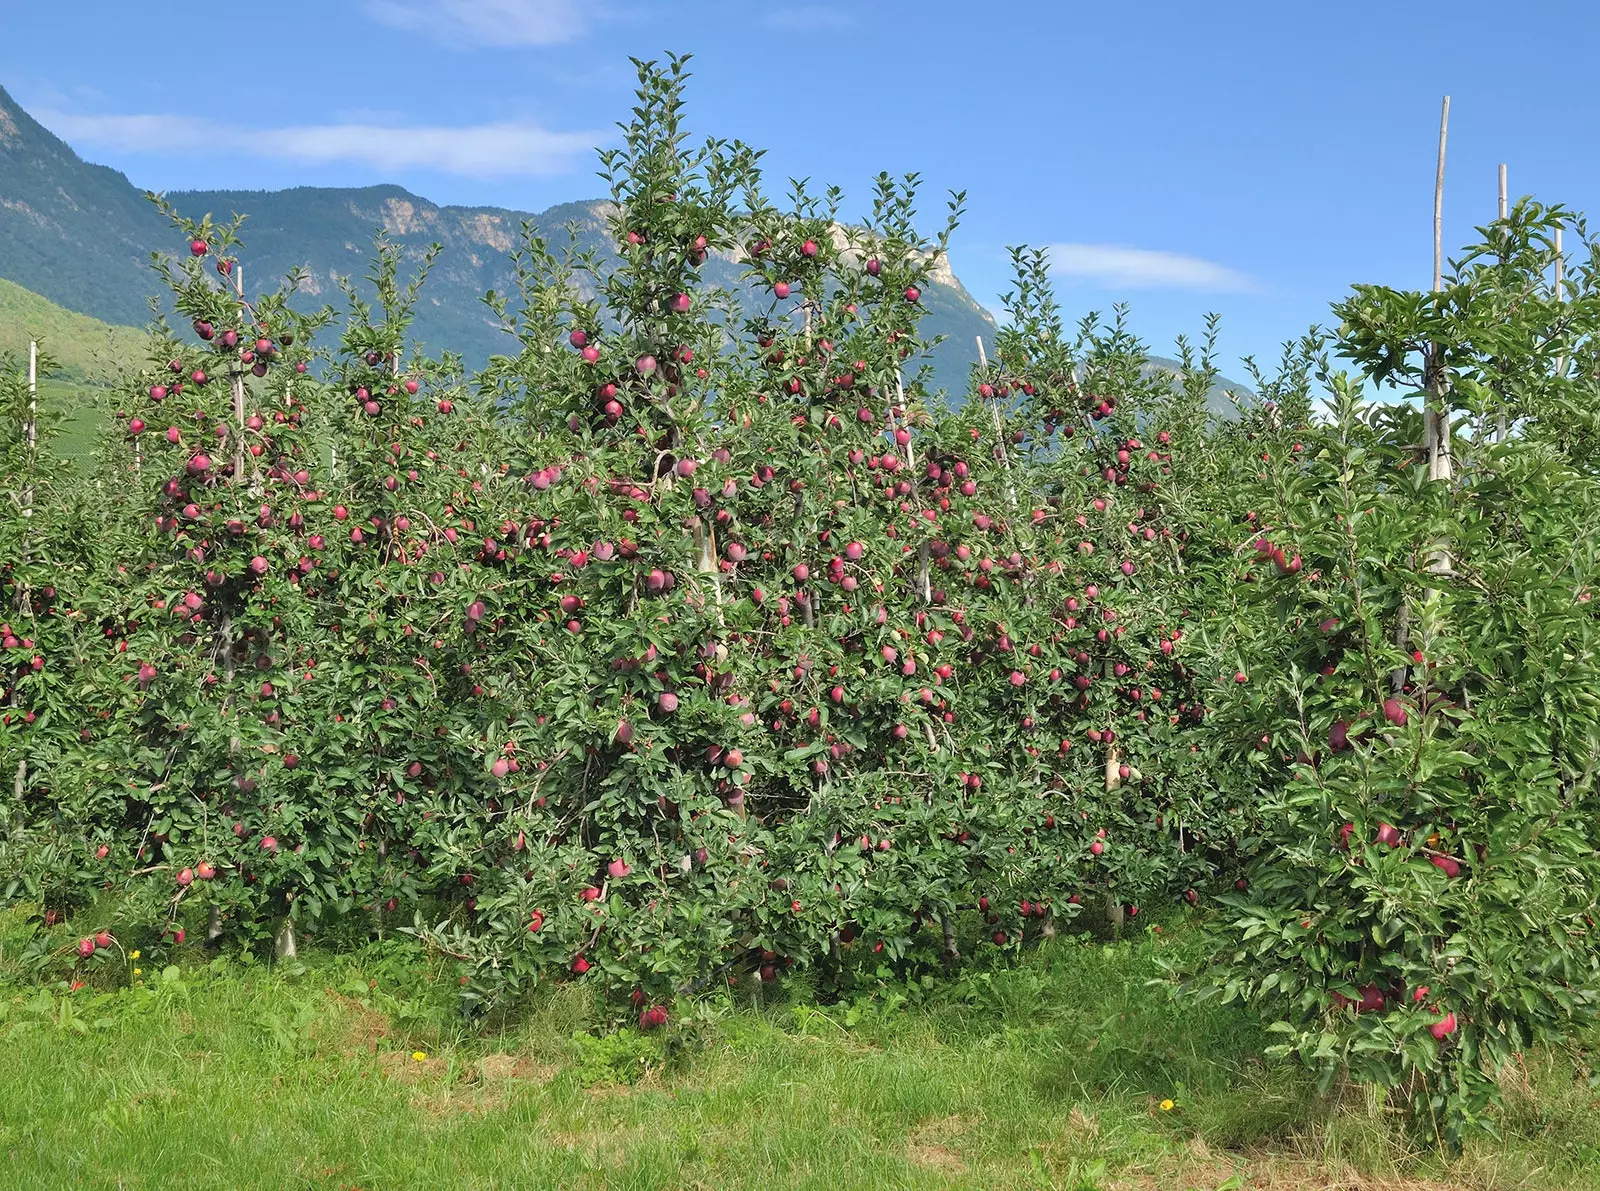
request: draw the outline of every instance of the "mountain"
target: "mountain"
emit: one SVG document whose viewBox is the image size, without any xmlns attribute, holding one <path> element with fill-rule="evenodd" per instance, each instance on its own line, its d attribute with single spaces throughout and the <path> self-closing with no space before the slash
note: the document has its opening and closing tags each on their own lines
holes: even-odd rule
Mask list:
<svg viewBox="0 0 1600 1191">
<path fill-rule="evenodd" d="M 438 206 L 399 187 L 390 185 L 357 189 L 297 188 L 275 192 L 225 191 L 173 192 L 166 197 L 187 216 L 248 214 L 242 234 L 258 278 L 277 278 L 298 265 L 309 271 L 311 295 L 337 295 L 340 276 L 364 277 L 375 231 L 380 228 L 416 262 L 434 241 L 444 246 L 419 301 L 415 335 L 430 346 L 446 345 L 462 353 L 470 364 L 481 364 L 490 354 L 514 349 L 480 301 L 486 290 L 510 291 L 513 278 L 508 252 L 520 242 L 522 224 L 528 220 L 556 249 L 568 242 L 568 226 L 575 230 L 575 248 L 610 257 L 610 243 L 605 220 L 607 204 L 598 200 L 564 203 L 537 214 L 491 207 Z M 968 365 L 976 358 L 975 338 L 981 334 L 992 349 L 995 322 L 945 266 L 926 289 L 924 331 L 949 338 L 935 353 L 936 383 L 945 388 L 965 388 Z M 747 294 L 752 308 L 758 299 L 740 279 L 744 268 L 730 255 L 713 254 L 700 271 L 704 281 Z"/>
<path fill-rule="evenodd" d="M 148 297 L 155 285 L 147 267 L 151 250 L 171 241 L 165 221 L 121 172 L 84 162 L 66 144 L 45 129 L 0 89 L 0 275 L 70 309 L 116 324 L 142 324 L 149 319 Z"/>
<path fill-rule="evenodd" d="M 169 193 L 168 198 L 185 216 L 246 214 L 243 232 L 246 289 L 270 288 L 293 267 L 310 273 L 309 301 L 341 303 L 338 278 L 351 276 L 359 292 L 371 296 L 365 278 L 375 231 L 381 228 L 414 259 L 436 240 L 443 249 L 418 304 L 413 334 L 429 351 L 456 350 L 471 367 L 516 346 L 491 320 L 480 299 L 486 290 L 509 291 L 512 272 L 507 256 L 528 220 L 557 245 L 565 241 L 565 225 L 576 223 L 580 246 L 609 255 L 601 201 L 566 202 L 538 214 L 491 207 L 440 206 L 395 185 L 360 188 L 296 188 L 279 191 L 194 191 Z M 173 232 L 142 193 L 119 172 L 84 162 L 70 147 L 37 123 L 0 87 L 0 274 L 65 307 L 118 325 L 147 322 L 155 279 L 147 268 L 152 252 L 173 250 Z M 942 261 L 923 297 L 925 333 L 947 339 L 933 354 L 934 384 L 949 391 L 964 391 L 979 335 L 991 349 L 996 323 Z M 706 280 L 737 289 L 740 267 L 730 258 L 711 257 L 702 270 Z"/>
</svg>

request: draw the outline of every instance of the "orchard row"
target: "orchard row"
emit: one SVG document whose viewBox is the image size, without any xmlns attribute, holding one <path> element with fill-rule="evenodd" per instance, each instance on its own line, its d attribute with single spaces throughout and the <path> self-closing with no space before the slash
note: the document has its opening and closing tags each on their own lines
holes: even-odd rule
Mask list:
<svg viewBox="0 0 1600 1191">
<path fill-rule="evenodd" d="M 380 241 L 371 305 L 351 290 L 341 335 L 286 285 L 248 300 L 236 285 L 240 225 L 173 219 L 186 250 L 157 262 L 175 313 L 130 375 L 94 474 L 59 472 L 16 419 L 8 449 L 0 740 L 14 785 L 1 861 L 9 897 L 37 902 L 53 929 L 38 962 L 112 971 L 118 948 L 254 944 L 410 930 L 453 961 L 469 1008 L 561 978 L 599 981 L 660 1028 L 680 997 L 807 970 L 832 986 L 910 979 L 970 954 L 1171 905 L 1221 905 L 1211 991 L 1256 1002 L 1288 1022 L 1289 1050 L 1413 1093 L 1423 1072 L 1453 1129 L 1469 1129 L 1493 1094 L 1486 1070 L 1531 1039 L 1567 1029 L 1593 1002 L 1594 551 L 1579 545 L 1595 486 L 1571 410 L 1593 396 L 1583 291 L 1558 308 L 1538 290 L 1540 230 L 1563 215 L 1526 204 L 1494 230 L 1497 263 L 1466 263 L 1449 292 L 1454 340 L 1409 296 L 1363 287 L 1341 306 L 1341 348 L 1365 376 L 1336 374 L 1310 338 L 1226 420 L 1209 416 L 1210 344 L 1175 376 L 1153 372 L 1121 323 L 1063 326 L 1041 255 L 1018 250 L 1007 325 L 959 401 L 927 392 L 921 299 L 957 216 L 932 240 L 915 228 L 912 184 L 879 178 L 871 219 L 854 228 L 804 194 L 785 212 L 764 198 L 756 153 L 717 141 L 691 152 L 677 131 L 683 64 L 641 68 L 640 110 L 607 168 L 616 262 L 602 266 L 528 234 L 514 258 L 518 292 L 489 298 L 514 347 L 473 377 L 407 341 L 426 266 Z M 1416 413 L 1359 403 L 1360 387 L 1405 373 L 1459 423 L 1459 474 L 1418 459 Z M 745 297 L 701 284 L 699 268 L 713 251 L 745 262 Z M 1509 319 L 1529 328 L 1516 353 L 1494 331 Z"/>
</svg>

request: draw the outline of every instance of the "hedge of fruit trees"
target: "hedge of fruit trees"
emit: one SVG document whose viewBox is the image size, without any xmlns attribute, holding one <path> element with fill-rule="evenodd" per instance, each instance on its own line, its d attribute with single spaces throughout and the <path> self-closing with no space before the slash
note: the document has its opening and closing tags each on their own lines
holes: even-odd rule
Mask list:
<svg viewBox="0 0 1600 1191">
<path fill-rule="evenodd" d="M 1554 229 L 1582 230 L 1572 213 L 1525 202 L 1462 258 L 1436 295 L 1361 286 L 1337 306 L 1338 333 L 1297 344 L 1228 421 L 1207 417 L 1211 332 L 1176 378 L 1144 368 L 1144 349 L 1119 322 L 1064 326 L 1040 254 L 1017 250 L 1007 321 L 966 395 L 928 393 L 919 300 L 961 210 L 930 240 L 914 222 L 915 179 L 878 178 L 869 220 L 841 224 L 838 192 L 768 201 L 756 153 L 737 143 L 690 144 L 681 127 L 684 61 L 640 65 L 639 108 L 603 164 L 618 260 L 603 265 L 528 233 L 514 257 L 517 292 L 485 299 L 518 348 L 469 377 L 455 356 L 425 357 L 407 339 L 426 268 L 380 240 L 369 304 L 351 290 L 337 343 L 294 289 L 245 300 L 239 224 L 177 218 L 151 360 L 131 369 L 97 467 L 57 468 L 15 360 L 5 366 L 0 566 L 1 889 L 41 913 L 39 969 L 110 980 L 123 947 L 295 946 L 297 934 L 347 942 L 404 929 L 453 962 L 469 1009 L 560 979 L 598 982 L 649 1029 L 710 988 L 807 976 L 828 989 L 937 974 L 967 955 L 1184 902 L 1201 908 L 1217 943 L 1199 991 L 1259 1005 L 1305 1063 L 1390 1087 L 1428 1130 L 1453 1139 L 1485 1122 L 1497 1065 L 1594 1011 L 1600 689 L 1597 640 L 1595 260 L 1577 259 L 1561 295 L 1549 283 Z M 759 310 L 697 280 L 709 253 L 743 261 Z M 1413 402 L 1370 402 L 1389 383 Z"/>
</svg>

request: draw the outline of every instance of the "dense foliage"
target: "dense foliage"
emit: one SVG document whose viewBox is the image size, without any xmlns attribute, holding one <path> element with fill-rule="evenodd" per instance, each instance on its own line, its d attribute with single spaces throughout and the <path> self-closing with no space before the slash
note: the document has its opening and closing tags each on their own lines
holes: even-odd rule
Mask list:
<svg viewBox="0 0 1600 1191">
<path fill-rule="evenodd" d="M 1557 302 L 1541 279 L 1565 212 L 1522 206 L 1434 297 L 1361 287 L 1341 307 L 1337 348 L 1360 374 L 1335 373 L 1317 336 L 1293 349 L 1232 422 L 1207 420 L 1211 335 L 1169 378 L 1119 322 L 1064 325 L 1040 254 L 1017 250 L 1008 324 L 954 412 L 928 393 L 922 295 L 961 210 L 930 240 L 914 222 L 915 179 L 880 178 L 864 225 L 841 224 L 837 191 L 768 200 L 757 153 L 735 142 L 690 146 L 681 126 L 683 62 L 640 66 L 639 107 L 603 163 L 617 265 L 528 231 L 512 259 L 517 292 L 485 299 L 521 347 L 473 376 L 407 341 L 429 260 L 408 280 L 399 250 L 379 240 L 369 305 L 353 287 L 337 346 L 318 341 L 335 316 L 292 303 L 296 282 L 251 303 L 234 287 L 239 227 L 171 216 L 184 251 L 158 260 L 178 325 L 157 324 L 152 362 L 129 383 L 98 473 L 69 480 L 44 464 L 16 368 L 6 366 L 2 761 L 13 775 L 0 862 L 7 897 L 39 903 L 60 949 L 39 962 L 92 965 L 103 948 L 241 944 L 408 929 L 454 960 L 469 1009 L 551 979 L 601 980 L 660 1027 L 675 996 L 807 969 L 829 984 L 922 978 L 976 945 L 1015 947 L 1078 918 L 1119 925 L 1154 902 L 1222 900 L 1213 990 L 1271 1007 L 1291 1051 L 1314 1065 L 1395 1086 L 1450 1137 L 1481 1119 L 1495 1064 L 1592 1009 L 1596 738 L 1590 413 L 1595 407 L 1589 271 Z M 1459 426 L 1450 468 L 1409 405 L 1363 405 L 1362 380 L 1412 384 Z M 739 262 L 763 307 L 700 279 L 710 257 Z"/>
</svg>

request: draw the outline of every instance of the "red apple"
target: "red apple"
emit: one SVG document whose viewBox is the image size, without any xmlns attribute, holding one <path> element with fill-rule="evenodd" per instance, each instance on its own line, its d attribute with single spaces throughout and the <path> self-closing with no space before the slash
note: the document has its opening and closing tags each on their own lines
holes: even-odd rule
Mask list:
<svg viewBox="0 0 1600 1191">
<path fill-rule="evenodd" d="M 1438 868 L 1449 878 L 1455 878 L 1460 875 L 1461 867 L 1458 861 L 1449 856 L 1434 854 L 1429 857 L 1431 863 Z"/>
</svg>

